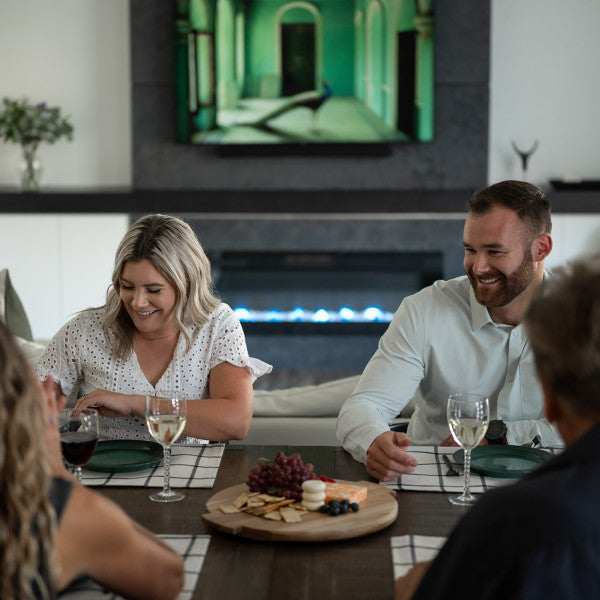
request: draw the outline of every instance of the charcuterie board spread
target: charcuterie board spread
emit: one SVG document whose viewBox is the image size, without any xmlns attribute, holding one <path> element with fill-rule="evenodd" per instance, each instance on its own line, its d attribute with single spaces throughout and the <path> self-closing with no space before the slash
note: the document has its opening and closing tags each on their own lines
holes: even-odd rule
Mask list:
<svg viewBox="0 0 600 600">
<path fill-rule="evenodd" d="M 257 494 L 253 496 L 246 484 L 235 485 L 222 490 L 213 495 L 207 502 L 203 520 L 218 530 L 231 534 L 256 540 L 321 542 L 348 539 L 363 536 L 380 530 L 390 525 L 397 517 L 398 507 L 394 492 L 387 488 L 367 481 L 353 482 L 338 480 L 336 484 L 356 486 L 366 488 L 366 496 L 360 503 L 360 508 L 333 517 L 318 510 L 303 511 L 299 510 L 302 514 L 289 521 L 265 518 L 269 503 L 279 501 L 275 499 L 262 501 L 264 507 L 258 506 Z M 247 502 L 257 504 L 256 508 L 252 508 L 255 514 L 247 512 Z M 277 509 L 281 512 L 294 505 L 290 504 Z M 236 504 L 241 505 L 242 509 L 236 508 Z"/>
</svg>

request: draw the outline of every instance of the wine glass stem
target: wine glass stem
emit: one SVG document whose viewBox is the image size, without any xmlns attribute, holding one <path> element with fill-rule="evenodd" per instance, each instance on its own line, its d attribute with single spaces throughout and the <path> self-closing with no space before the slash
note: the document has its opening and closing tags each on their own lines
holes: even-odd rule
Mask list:
<svg viewBox="0 0 600 600">
<path fill-rule="evenodd" d="M 165 446 L 163 449 L 164 451 L 164 482 L 163 491 L 165 494 L 170 493 L 170 447 Z"/>
<path fill-rule="evenodd" d="M 82 475 L 81 468 L 78 464 L 74 468 L 74 472 L 76 477 L 79 482 L 80 484 L 82 480 Z"/>
<path fill-rule="evenodd" d="M 470 476 L 471 451 L 470 449 L 469 449 L 465 449 L 464 458 L 464 486 L 463 497 L 470 497 L 470 484 L 469 480 Z"/>
</svg>

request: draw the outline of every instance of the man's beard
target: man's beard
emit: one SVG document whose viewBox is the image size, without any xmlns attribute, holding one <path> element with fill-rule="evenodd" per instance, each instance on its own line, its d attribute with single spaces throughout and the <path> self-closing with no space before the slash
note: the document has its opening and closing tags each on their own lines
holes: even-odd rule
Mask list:
<svg viewBox="0 0 600 600">
<path fill-rule="evenodd" d="M 467 273 L 469 279 L 475 294 L 476 300 L 481 304 L 489 308 L 501 307 L 507 305 L 526 289 L 535 277 L 535 268 L 533 259 L 530 250 L 515 271 L 508 275 L 498 272 L 487 273 L 482 279 L 500 278 L 495 291 L 482 287 L 477 276 L 473 272 L 471 267 Z"/>
</svg>

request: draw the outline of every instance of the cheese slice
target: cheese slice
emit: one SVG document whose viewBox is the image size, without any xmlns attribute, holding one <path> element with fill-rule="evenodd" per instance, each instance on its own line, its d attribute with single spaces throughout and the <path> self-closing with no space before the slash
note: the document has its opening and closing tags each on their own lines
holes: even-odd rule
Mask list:
<svg viewBox="0 0 600 600">
<path fill-rule="evenodd" d="M 326 482 L 325 489 L 326 498 L 325 499 L 325 504 L 332 500 L 339 500 L 346 499 L 351 503 L 359 503 L 366 499 L 367 495 L 367 488 L 363 486 L 352 485 L 348 484 Z"/>
</svg>

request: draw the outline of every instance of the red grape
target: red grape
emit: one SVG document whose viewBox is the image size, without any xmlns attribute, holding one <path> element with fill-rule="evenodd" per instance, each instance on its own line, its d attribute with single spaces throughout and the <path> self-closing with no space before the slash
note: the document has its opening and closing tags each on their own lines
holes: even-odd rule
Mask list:
<svg viewBox="0 0 600 600">
<path fill-rule="evenodd" d="M 265 493 L 301 501 L 302 495 L 302 484 L 306 479 L 317 479 L 312 463 L 304 464 L 300 455 L 295 453 L 289 457 L 279 451 L 273 460 L 261 458 L 258 463 L 250 471 L 247 483 L 250 491 Z"/>
</svg>

